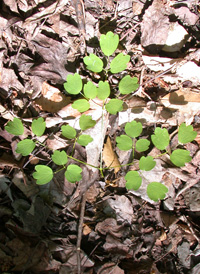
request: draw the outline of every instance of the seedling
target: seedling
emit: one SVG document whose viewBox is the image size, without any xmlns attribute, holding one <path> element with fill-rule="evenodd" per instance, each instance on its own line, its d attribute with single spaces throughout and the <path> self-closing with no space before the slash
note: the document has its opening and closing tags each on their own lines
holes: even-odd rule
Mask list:
<svg viewBox="0 0 200 274">
<path fill-rule="evenodd" d="M 72 107 L 83 113 L 79 120 L 79 124 L 81 131 L 79 132 L 69 125 L 61 125 L 61 132 L 62 136 L 82 146 L 86 146 L 94 140 L 90 135 L 84 134 L 84 130 L 94 127 L 96 123 L 90 115 L 83 114 L 90 108 L 90 101 L 96 98 L 102 100 L 102 112 L 106 111 L 111 114 L 116 114 L 123 109 L 123 101 L 120 96 L 135 92 L 139 86 L 137 78 L 126 75 L 121 78 L 118 85 L 114 87 L 110 83 L 110 75 L 126 70 L 127 64 L 130 60 L 130 56 L 119 52 L 111 61 L 109 56 L 112 56 L 118 47 L 119 40 L 119 36 L 109 31 L 106 35 L 101 35 L 100 40 L 100 46 L 102 53 L 105 55 L 107 62 L 105 69 L 104 64 L 101 58 L 94 54 L 84 57 L 84 62 L 87 70 L 91 71 L 91 78 L 93 73 L 104 73 L 104 81 L 100 79 L 99 83 L 93 83 L 91 80 L 84 84 L 80 75 L 77 73 L 67 76 L 67 81 L 63 84 L 67 94 L 83 96 L 73 102 Z M 176 166 L 181 167 L 191 160 L 190 152 L 184 149 L 184 143 L 192 142 L 198 133 L 194 131 L 192 126 L 188 126 L 184 123 L 180 125 L 178 132 L 179 145 L 172 153 L 167 150 L 170 142 L 170 137 L 168 131 L 164 128 L 157 127 L 152 135 L 148 139 L 138 138 L 142 135 L 143 128 L 142 123 L 135 121 L 126 123 L 124 130 L 126 133 L 116 137 L 117 147 L 121 150 L 132 150 L 132 162 L 127 165 L 134 165 L 134 155 L 135 150 L 142 155 L 139 160 L 139 170 L 135 171 L 129 171 L 125 176 L 127 190 L 138 190 L 142 183 L 143 178 L 142 171 L 150 171 L 155 167 L 156 163 L 155 159 L 151 156 L 143 156 L 144 152 L 148 150 L 152 141 L 152 144 L 161 151 L 161 155 L 169 153 L 171 162 Z M 64 169 L 66 178 L 69 182 L 74 183 L 82 179 L 82 170 L 77 164 L 68 164 L 68 158 L 72 159 L 77 162 L 88 165 L 88 164 L 74 158 L 73 155 L 67 155 L 64 150 L 54 150 L 51 156 L 51 160 L 59 167 L 54 170 L 48 166 L 37 164 L 33 176 L 37 184 L 42 185 L 51 181 L 55 173 Z M 46 127 L 45 120 L 41 117 L 32 121 L 31 128 L 35 137 L 31 139 L 26 138 L 18 142 L 16 152 L 26 156 L 32 154 L 35 148 L 42 145 L 37 139 L 44 134 Z M 163 200 L 168 190 L 161 182 L 149 182 L 147 189 L 147 195 L 154 201 Z M 20 119 L 14 117 L 13 121 L 9 121 L 5 129 L 10 133 L 17 136 L 24 134 L 24 126 Z M 100 170 L 102 176 L 104 169 L 101 163 L 100 167 L 94 167 Z"/>
</svg>

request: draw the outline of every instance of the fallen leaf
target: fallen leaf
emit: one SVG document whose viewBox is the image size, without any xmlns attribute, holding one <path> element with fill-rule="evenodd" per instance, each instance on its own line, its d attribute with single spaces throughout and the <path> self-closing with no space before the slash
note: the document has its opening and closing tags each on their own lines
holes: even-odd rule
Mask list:
<svg viewBox="0 0 200 274">
<path fill-rule="evenodd" d="M 106 167 L 113 168 L 114 168 L 116 174 L 120 169 L 120 163 L 116 154 L 113 150 L 110 138 L 108 136 L 106 143 L 104 144 L 103 153 L 103 159 L 105 163 Z"/>
<path fill-rule="evenodd" d="M 42 90 L 41 92 L 42 96 L 40 98 L 36 98 L 35 103 L 39 105 L 40 106 L 42 110 L 47 111 L 51 113 L 53 113 L 57 112 L 70 103 L 70 97 L 68 97 L 60 92 L 60 90 L 50 85 L 46 82 L 43 82 L 42 86 Z"/>
</svg>

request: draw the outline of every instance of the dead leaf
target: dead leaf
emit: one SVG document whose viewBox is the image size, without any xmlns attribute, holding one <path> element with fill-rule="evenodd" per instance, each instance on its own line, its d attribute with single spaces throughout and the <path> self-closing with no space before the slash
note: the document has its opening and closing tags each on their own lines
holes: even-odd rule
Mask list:
<svg viewBox="0 0 200 274">
<path fill-rule="evenodd" d="M 116 174 L 120 169 L 120 163 L 116 154 L 113 150 L 110 138 L 108 136 L 106 143 L 104 144 L 103 153 L 103 159 L 105 163 L 106 167 L 114 168 Z"/>
<path fill-rule="evenodd" d="M 50 85 L 46 82 L 43 82 L 42 86 L 42 90 L 41 92 L 42 96 L 41 97 L 36 99 L 35 102 L 37 104 L 43 109 L 41 110 L 47 111 L 53 113 L 57 112 L 70 103 L 70 97 L 68 97 L 61 93 L 60 90 Z"/>
</svg>

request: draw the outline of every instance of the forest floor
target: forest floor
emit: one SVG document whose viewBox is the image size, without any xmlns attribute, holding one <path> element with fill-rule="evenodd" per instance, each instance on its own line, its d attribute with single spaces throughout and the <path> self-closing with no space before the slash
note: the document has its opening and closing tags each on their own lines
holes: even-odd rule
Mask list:
<svg viewBox="0 0 200 274">
<path fill-rule="evenodd" d="M 19 0 L 1 0 L 0 7 L 0 137 L 0 273 L 43 273 L 138 274 L 196 274 L 200 273 L 200 132 L 200 7 L 198 0 L 177 1 L 169 0 L 83 0 Z M 101 59 L 103 55 L 99 45 L 100 36 L 109 31 L 119 35 L 119 45 L 111 60 L 118 53 L 128 54 L 130 58 L 126 70 L 121 74 L 109 75 L 111 87 L 116 86 L 125 74 L 138 78 L 139 88 L 130 94 L 118 94 L 117 98 L 123 101 L 123 109 L 116 114 L 107 113 L 102 107 L 102 101 L 95 98 L 86 114 L 91 115 L 96 125 L 84 131 L 94 139 L 88 146 L 82 146 L 63 137 L 61 133 L 61 127 L 68 124 L 80 132 L 79 121 L 82 114 L 72 107 L 74 100 L 79 99 L 81 95 L 70 95 L 64 88 L 67 76 L 78 72 L 84 80 L 92 80 L 96 83 L 103 78 L 102 74 L 90 73 L 83 62 L 84 56 L 94 53 Z M 182 122 L 192 126 L 197 133 L 196 139 L 180 146 L 190 152 L 191 161 L 182 166 L 178 167 L 171 163 L 165 154 L 157 159 L 158 150 L 151 144 L 148 150 L 141 154 L 136 151 L 134 165 L 131 150 L 120 150 L 116 143 L 117 137 L 124 134 L 124 125 L 134 120 L 143 124 L 143 131 L 141 137 L 149 139 L 156 127 L 166 128 L 170 135 L 170 151 L 179 145 L 177 129 Z M 57 170 L 51 156 L 53 150 L 63 150 L 78 160 L 70 159 L 69 163 L 78 164 L 82 169 L 81 182 L 69 183 L 62 169 L 48 184 L 38 185 L 32 175 L 37 164 L 42 164 Z M 31 122 L 42 116 L 46 123 L 46 129 L 43 136 L 37 138 L 39 143 L 46 144 L 41 149 L 39 145 L 29 157 L 16 153 L 17 142 L 26 138 L 35 138 L 31 131 Z M 154 157 L 157 166 L 149 171 L 144 171 L 141 187 L 137 190 L 127 190 L 127 171 L 138 170 L 140 155 Z M 156 202 L 150 199 L 146 190 L 149 183 L 154 181 L 163 183 L 168 189 L 165 198 Z M 25 133 L 19 136 L 15 136 L 5 130 L 5 126 L 15 118 L 20 118 L 25 127 Z M 111 97 L 116 95 L 118 89 L 112 89 Z M 102 166 L 102 174 L 98 169 L 90 166 Z"/>
</svg>

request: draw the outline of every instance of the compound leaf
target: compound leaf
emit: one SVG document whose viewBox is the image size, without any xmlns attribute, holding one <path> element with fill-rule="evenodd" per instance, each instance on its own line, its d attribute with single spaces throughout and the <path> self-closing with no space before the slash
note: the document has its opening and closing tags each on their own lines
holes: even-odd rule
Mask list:
<svg viewBox="0 0 200 274">
<path fill-rule="evenodd" d="M 119 43 L 119 37 L 118 35 L 113 33 L 113 32 L 110 31 L 105 34 L 107 35 L 102 34 L 100 38 L 100 46 L 103 53 L 107 56 L 108 56 L 112 55 L 117 48 Z"/>
<path fill-rule="evenodd" d="M 118 73 L 126 69 L 127 68 L 127 64 L 130 60 L 130 56 L 128 55 L 123 55 L 123 53 L 120 53 L 111 61 L 110 68 L 111 73 Z"/>
<path fill-rule="evenodd" d="M 126 188 L 129 190 L 138 190 L 141 185 L 142 181 L 142 179 L 138 172 L 136 171 L 130 171 L 126 174 L 125 179 L 127 181 L 126 184 Z"/>
<path fill-rule="evenodd" d="M 134 121 L 130 122 L 127 122 L 125 126 L 125 131 L 127 135 L 133 138 L 137 137 L 142 133 L 143 127 L 142 129 L 142 124 L 139 122 Z"/>
<path fill-rule="evenodd" d="M 9 121 L 5 127 L 5 129 L 8 133 L 18 136 L 18 135 L 22 135 L 24 132 L 24 127 L 20 119 L 18 118 L 14 118 L 13 121 Z"/>
<path fill-rule="evenodd" d="M 85 56 L 83 59 L 83 60 L 85 64 L 87 69 L 94 72 L 98 73 L 102 71 L 103 67 L 103 63 L 101 59 L 97 56 L 95 54 L 91 53 L 89 56 Z"/>
<path fill-rule="evenodd" d="M 110 86 L 108 82 L 106 80 L 105 82 L 101 81 L 99 83 L 99 87 L 97 89 L 97 95 L 100 100 L 104 100 L 109 97 L 110 93 Z"/>
<path fill-rule="evenodd" d="M 136 146 L 135 146 L 137 151 L 140 152 L 141 152 L 145 151 L 149 149 L 150 141 L 146 139 L 141 139 L 136 142 Z"/>
<path fill-rule="evenodd" d="M 85 84 L 83 89 L 84 93 L 84 94 L 87 98 L 92 99 L 96 98 L 97 94 L 97 87 L 93 84 L 94 83 L 90 81 L 88 82 L 86 83 L 88 84 Z"/>
<path fill-rule="evenodd" d="M 150 199 L 156 202 L 159 200 L 163 200 L 164 199 L 167 192 L 168 192 L 168 188 L 164 185 L 158 182 L 150 182 L 152 183 L 148 184 L 147 189 L 147 194 Z"/>
<path fill-rule="evenodd" d="M 33 173 L 33 178 L 36 179 L 36 183 L 39 185 L 43 185 L 46 184 L 52 180 L 53 176 L 53 172 L 51 168 L 47 166 L 43 165 L 36 165 L 35 168 L 36 172 Z"/>
<path fill-rule="evenodd" d="M 81 180 L 82 179 L 82 175 L 81 174 L 82 170 L 79 166 L 71 164 L 71 165 L 68 166 L 66 172 L 65 171 L 65 176 L 66 178 L 69 182 L 74 183 Z"/>
<path fill-rule="evenodd" d="M 118 114 L 116 113 L 123 110 L 123 101 L 118 99 L 111 99 L 106 105 L 105 107 L 107 111 L 111 114 Z"/>
<path fill-rule="evenodd" d="M 93 139 L 90 135 L 82 134 L 84 135 L 80 135 L 77 141 L 81 146 L 87 146 L 91 141 L 92 143 Z"/>
<path fill-rule="evenodd" d="M 151 139 L 153 143 L 158 149 L 162 150 L 167 149 L 165 148 L 169 145 L 170 137 L 169 139 L 169 134 L 167 130 L 167 129 L 164 128 L 162 129 L 158 127 L 157 127 L 154 132 L 154 135 L 151 136 Z"/>
<path fill-rule="evenodd" d="M 35 146 L 35 142 L 29 139 L 25 139 L 17 143 L 17 147 L 16 152 L 22 154 L 23 156 L 27 156 L 34 150 Z"/>
<path fill-rule="evenodd" d="M 62 134 L 63 136 L 69 139 L 71 139 L 75 138 L 76 134 L 76 130 L 72 127 L 69 125 L 63 125 L 62 127 L 61 125 Z"/>
<path fill-rule="evenodd" d="M 79 94 L 82 89 L 82 80 L 79 74 L 77 73 L 76 73 L 73 75 L 69 74 L 67 77 L 67 82 L 64 83 L 64 87 L 66 91 L 70 94 L 75 95 Z"/>
<path fill-rule="evenodd" d="M 183 167 L 185 164 L 186 163 L 190 162 L 192 159 L 191 155 L 190 157 L 190 152 L 186 150 L 182 149 L 178 149 L 174 150 L 170 156 L 170 159 L 173 164 L 179 167 Z"/>
<path fill-rule="evenodd" d="M 87 111 L 90 107 L 90 106 L 89 102 L 85 99 L 79 99 L 75 101 L 72 105 L 73 108 L 78 110 L 79 112 L 83 112 Z"/>
<path fill-rule="evenodd" d="M 31 128 L 32 128 L 33 133 L 37 136 L 42 136 L 44 132 L 46 127 L 46 123 L 42 117 L 37 118 L 39 119 L 34 119 L 32 122 Z"/>
<path fill-rule="evenodd" d="M 61 151 L 55 150 L 52 155 L 51 157 L 54 163 L 58 165 L 65 165 L 67 163 L 68 159 L 67 155 L 65 151 Z"/>
<path fill-rule="evenodd" d="M 132 140 L 129 136 L 125 135 L 121 135 L 117 137 L 116 138 L 117 146 L 120 150 L 124 150 L 125 151 L 129 150 L 133 148 L 133 144 Z"/>
<path fill-rule="evenodd" d="M 83 114 L 80 118 L 79 123 L 81 129 L 84 130 L 88 129 L 92 127 L 96 124 L 96 121 L 92 120 L 92 116 Z"/>
<path fill-rule="evenodd" d="M 184 123 L 182 123 L 179 128 L 178 133 L 178 141 L 183 144 L 185 144 L 191 142 L 196 138 L 197 134 L 197 132 L 193 130 L 193 126 L 191 125 L 186 126 L 186 124 Z"/>
<path fill-rule="evenodd" d="M 155 167 L 156 163 L 153 159 L 153 157 L 152 156 L 148 156 L 146 157 L 142 156 L 139 161 L 139 168 L 142 170 L 149 171 L 153 169 Z"/>
<path fill-rule="evenodd" d="M 139 80 L 135 77 L 131 78 L 130 75 L 126 75 L 128 76 L 123 77 L 119 83 L 119 90 L 121 94 L 128 94 L 133 92 L 136 91 L 139 86 L 138 81 Z"/>
</svg>

